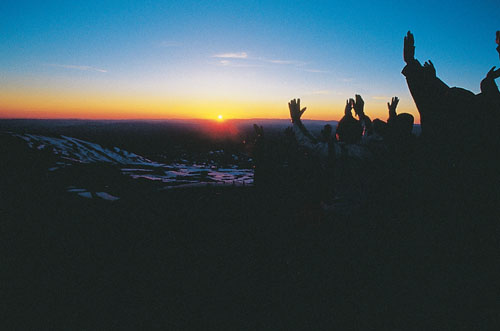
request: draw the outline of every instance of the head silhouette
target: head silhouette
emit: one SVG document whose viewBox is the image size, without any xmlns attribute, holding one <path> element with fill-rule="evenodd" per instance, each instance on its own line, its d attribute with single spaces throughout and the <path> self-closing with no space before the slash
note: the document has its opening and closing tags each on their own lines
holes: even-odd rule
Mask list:
<svg viewBox="0 0 500 331">
<path fill-rule="evenodd" d="M 375 133 L 382 137 L 384 137 L 387 133 L 387 123 L 386 123 L 379 119 L 375 119 L 373 122 L 373 129 Z"/>
<path fill-rule="evenodd" d="M 397 116 L 395 122 L 395 129 L 398 135 L 401 136 L 406 136 L 411 135 L 413 127 L 414 122 L 414 118 L 413 115 L 406 113 L 402 113 L 398 115 Z"/>
<path fill-rule="evenodd" d="M 326 142 L 327 141 L 331 138 L 332 128 L 333 127 L 329 124 L 326 124 L 323 128 L 321 132 L 321 140 Z"/>
</svg>

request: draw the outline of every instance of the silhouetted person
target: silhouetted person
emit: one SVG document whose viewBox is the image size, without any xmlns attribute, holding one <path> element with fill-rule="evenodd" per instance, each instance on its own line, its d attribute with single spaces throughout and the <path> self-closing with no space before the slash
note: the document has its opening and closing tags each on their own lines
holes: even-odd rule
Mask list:
<svg viewBox="0 0 500 331">
<path fill-rule="evenodd" d="M 363 127 L 359 121 L 355 119 L 352 115 L 352 109 L 355 103 L 354 99 L 348 99 L 346 103 L 345 112 L 344 116 L 342 118 L 338 123 L 336 133 L 339 141 L 349 144 L 354 144 L 359 143 L 363 134 Z"/>
<path fill-rule="evenodd" d="M 389 112 L 389 117 L 387 123 L 388 125 L 387 130 L 388 138 L 395 140 L 403 140 L 412 135 L 414 120 L 413 114 L 405 113 L 397 114 L 396 109 L 399 102 L 399 97 L 392 97 L 391 103 L 387 103 L 388 108 Z"/>
<path fill-rule="evenodd" d="M 307 108 L 300 108 L 300 99 L 289 101 L 289 107 L 296 139 L 299 144 L 309 150 L 312 158 L 315 156 L 319 157 L 319 161 L 322 166 L 322 170 L 316 182 L 312 183 L 314 186 L 313 190 L 322 192 L 322 201 L 327 202 L 333 197 L 333 191 L 340 197 L 344 205 L 344 212 L 351 211 L 367 200 L 364 188 L 369 174 L 365 169 L 372 154 L 367 144 L 361 142 L 362 128 L 360 123 L 352 117 L 351 110 L 354 103 L 353 99 L 347 100 L 345 114 L 342 123 L 337 131 L 344 140 L 336 144 L 331 134 L 331 128 L 328 124 L 323 128 L 320 140 L 313 137 L 305 127 L 300 118 Z M 313 171 L 317 167 L 311 166 L 309 171 Z"/>
<path fill-rule="evenodd" d="M 302 178 L 297 178 L 296 181 L 305 183 L 304 192 L 308 192 L 308 196 L 315 198 L 317 202 L 321 201 L 326 202 L 330 201 L 333 197 L 334 193 L 334 189 L 336 145 L 332 133 L 332 127 L 328 124 L 324 126 L 318 139 L 313 136 L 302 123 L 301 117 L 307 108 L 300 108 L 300 99 L 294 99 L 289 102 L 290 115 L 293 125 L 294 134 L 298 144 L 308 151 L 303 155 L 307 159 L 303 159 L 300 165 L 294 165 Z"/>
<path fill-rule="evenodd" d="M 415 50 L 413 35 L 409 31 L 404 39 L 404 59 L 407 63 L 402 72 L 406 78 L 408 86 L 420 115 L 421 120 L 422 138 L 429 142 L 440 145 L 443 150 L 445 145 L 448 151 L 456 153 L 470 136 L 456 133 L 468 132 L 472 130 L 476 133 L 477 116 L 480 116 L 476 110 L 477 104 L 476 96 L 470 91 L 460 88 L 451 88 L 438 78 L 433 64 L 430 60 L 422 66 L 419 61 L 414 58 Z"/>
<path fill-rule="evenodd" d="M 431 61 L 426 62 L 423 66 L 414 58 L 415 50 L 413 35 L 409 31 L 404 39 L 404 58 L 406 65 L 402 72 L 406 77 L 407 83 L 421 117 L 421 153 L 419 170 L 421 182 L 426 184 L 422 186 L 426 196 L 434 195 L 426 200 L 435 200 L 435 208 L 442 209 L 446 202 L 454 208 L 463 207 L 457 201 L 470 202 L 469 206 L 492 205 L 496 203 L 492 197 L 500 193 L 497 183 L 500 178 L 498 171 L 500 165 L 494 151 L 500 147 L 498 131 L 498 124 L 500 120 L 500 108 L 498 88 L 494 80 L 500 75 L 500 71 L 492 68 L 481 83 L 481 93 L 477 95 L 461 88 L 451 88 L 436 77 L 436 71 Z"/>
</svg>

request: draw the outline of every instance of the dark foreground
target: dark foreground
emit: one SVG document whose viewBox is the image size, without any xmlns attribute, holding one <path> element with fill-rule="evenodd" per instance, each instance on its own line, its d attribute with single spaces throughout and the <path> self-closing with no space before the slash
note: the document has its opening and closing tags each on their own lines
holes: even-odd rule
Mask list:
<svg viewBox="0 0 500 331">
<path fill-rule="evenodd" d="M 129 181 L 128 187 L 135 187 L 116 201 L 85 199 L 60 189 L 66 184 L 51 180 L 44 159 L 35 151 L 16 147 L 10 142 L 3 141 L 2 152 L 0 217 L 2 252 L 2 301 L 3 329 L 270 329 L 381 329 L 386 330 L 431 329 L 493 329 L 500 324 L 498 234 L 497 215 L 470 207 L 467 201 L 455 201 L 448 206 L 417 200 L 401 208 L 390 208 L 375 201 L 349 217 L 325 213 L 302 197 L 291 196 L 278 188 L 260 191 L 258 187 L 209 187 L 158 191 L 112 171 L 98 177 L 100 181 Z M 4 153 L 17 150 L 15 156 Z"/>
</svg>

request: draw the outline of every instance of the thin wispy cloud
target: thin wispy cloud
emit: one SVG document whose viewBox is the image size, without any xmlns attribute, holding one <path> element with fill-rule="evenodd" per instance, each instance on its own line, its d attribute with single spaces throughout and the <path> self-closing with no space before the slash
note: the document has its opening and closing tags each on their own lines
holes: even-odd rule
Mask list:
<svg viewBox="0 0 500 331">
<path fill-rule="evenodd" d="M 287 65 L 294 64 L 298 64 L 298 61 L 288 60 L 276 60 L 270 59 L 272 60 L 265 59 L 261 59 L 264 61 L 269 63 L 278 64 Z"/>
<path fill-rule="evenodd" d="M 96 72 L 107 73 L 108 71 L 104 69 L 94 67 L 90 66 L 83 65 L 79 65 L 59 64 L 45 64 L 48 66 L 62 68 L 67 69 L 71 69 L 85 71 L 91 71 Z"/>
<path fill-rule="evenodd" d="M 247 53 L 245 52 L 236 52 L 234 53 L 225 53 L 213 55 L 212 57 L 217 58 L 223 58 L 240 59 L 247 59 L 248 57 Z"/>
<path fill-rule="evenodd" d="M 281 65 L 291 65 L 300 66 L 305 65 L 305 62 L 298 61 L 294 60 L 272 59 L 261 57 L 253 57 L 249 56 L 247 52 L 230 52 L 226 53 L 221 53 L 210 56 L 214 58 L 225 59 L 243 60 L 257 62 L 274 64 Z M 228 62 L 224 62 L 223 64 Z"/>
<path fill-rule="evenodd" d="M 304 71 L 312 73 L 330 73 L 330 71 L 323 70 L 317 69 L 304 69 Z"/>
<path fill-rule="evenodd" d="M 247 67 L 260 67 L 261 65 L 256 64 L 240 63 L 236 63 L 229 60 L 221 60 L 217 62 L 217 65 L 221 66 L 230 67 L 238 67 L 242 68 Z"/>
<path fill-rule="evenodd" d="M 255 59 L 261 61 L 268 63 L 282 65 L 287 65 L 302 66 L 306 64 L 305 62 L 294 60 L 273 59 L 264 58 L 259 58 Z"/>
</svg>

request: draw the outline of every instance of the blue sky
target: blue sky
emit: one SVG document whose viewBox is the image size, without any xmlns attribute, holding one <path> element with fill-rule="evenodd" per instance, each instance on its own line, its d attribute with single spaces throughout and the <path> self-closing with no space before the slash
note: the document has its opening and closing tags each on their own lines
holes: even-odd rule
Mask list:
<svg viewBox="0 0 500 331">
<path fill-rule="evenodd" d="M 305 116 L 313 118 L 337 119 L 341 116 L 344 100 L 357 92 L 364 96 L 368 115 L 373 110 L 374 117 L 385 117 L 384 105 L 391 96 L 397 95 L 402 99 L 400 110 L 417 114 L 403 76 L 402 43 L 406 31 L 410 30 L 416 35 L 416 57 L 422 61 L 432 59 L 439 76 L 451 86 L 460 86 L 479 93 L 479 82 L 493 65 L 500 65 L 495 47 L 495 31 L 500 29 L 498 15 L 500 3 L 492 1 L 391 2 L 287 1 L 3 1 L 0 6 L 0 96 L 9 102 L 10 113 L 17 111 L 22 118 L 24 108 L 31 108 L 36 117 L 37 100 L 43 100 L 45 112 L 51 106 L 61 108 L 57 116 L 65 116 L 64 107 L 75 110 L 66 114 L 71 117 L 86 117 L 87 111 L 102 112 L 104 116 L 114 102 L 117 109 L 131 105 L 141 114 L 163 117 L 212 117 L 221 106 L 229 117 L 287 117 L 286 103 L 290 98 L 301 97 L 309 109 Z M 206 115 L 200 108 L 207 107 Z"/>
</svg>

